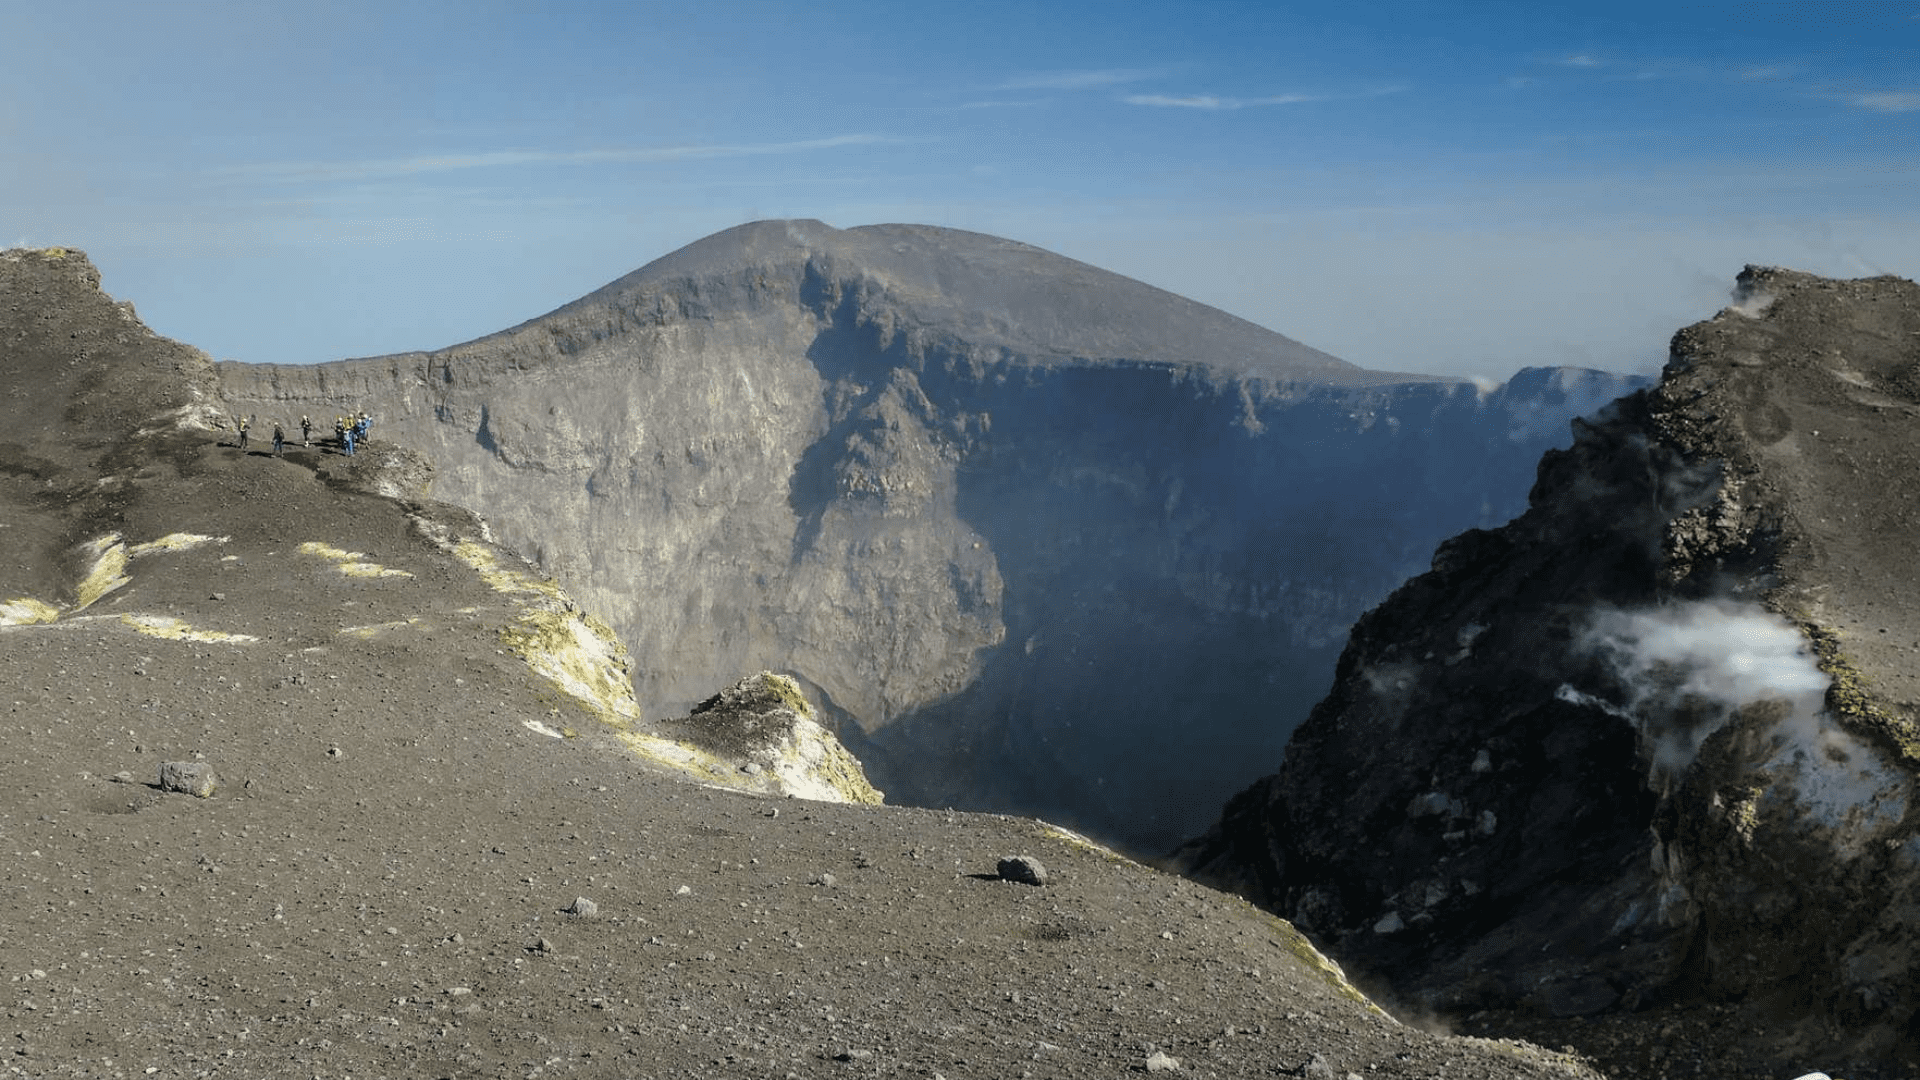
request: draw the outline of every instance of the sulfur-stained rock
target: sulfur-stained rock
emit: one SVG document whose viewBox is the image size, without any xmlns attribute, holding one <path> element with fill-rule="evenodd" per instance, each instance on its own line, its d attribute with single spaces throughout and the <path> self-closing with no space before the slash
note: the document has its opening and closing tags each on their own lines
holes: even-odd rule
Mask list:
<svg viewBox="0 0 1920 1080">
<path fill-rule="evenodd" d="M 870 783 L 860 762 L 818 721 L 813 707 L 795 680 L 772 672 L 762 672 L 739 681 L 700 703 L 683 719 L 659 722 L 623 738 L 640 755 L 691 772 L 702 780 L 748 791 L 823 801 L 879 804 L 884 795 Z"/>
</svg>

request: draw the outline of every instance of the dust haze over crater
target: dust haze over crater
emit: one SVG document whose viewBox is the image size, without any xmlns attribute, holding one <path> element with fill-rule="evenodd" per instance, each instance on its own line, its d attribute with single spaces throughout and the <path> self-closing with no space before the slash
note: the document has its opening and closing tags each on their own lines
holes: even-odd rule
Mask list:
<svg viewBox="0 0 1920 1080">
<path fill-rule="evenodd" d="M 384 433 L 425 451 L 438 465 L 435 495 L 484 511 L 502 537 L 552 571 L 613 623 L 635 658 L 635 687 L 648 714 L 675 714 L 744 671 L 788 671 L 815 692 L 881 786 L 901 801 L 1036 813 L 1145 852 L 1164 851 L 1210 821 L 1220 796 L 1278 761 L 1287 734 L 1324 690 L 1346 627 L 1458 528 L 1497 525 L 1519 510 L 1538 453 L 1566 435 L 1566 421 L 1639 381 L 1582 369 L 1531 369 L 1491 391 L 1458 379 L 1367 371 L 1214 309 L 1015 241 L 919 225 L 835 229 L 809 220 L 745 224 L 688 246 L 542 318 L 448 350 L 302 367 L 218 366 L 222 393 L 235 410 L 321 413 L 372 408 Z"/>
</svg>

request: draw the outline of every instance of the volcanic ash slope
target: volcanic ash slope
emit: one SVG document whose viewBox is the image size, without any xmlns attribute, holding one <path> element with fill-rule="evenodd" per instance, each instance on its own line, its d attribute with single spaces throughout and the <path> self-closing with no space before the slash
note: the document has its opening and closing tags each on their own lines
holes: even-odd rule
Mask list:
<svg viewBox="0 0 1920 1080">
<path fill-rule="evenodd" d="M 1911 913 L 1920 881 L 1920 826 L 1910 811 L 1920 750 L 1920 575 L 1913 549 L 1920 506 L 1920 288 L 1896 277 L 1841 282 L 1749 266 L 1730 308 L 1677 334 L 1662 382 L 1580 427 L 1573 449 L 1544 457 L 1529 512 L 1502 530 L 1466 532 L 1439 547 L 1430 572 L 1409 583 L 1356 625 L 1332 692 L 1294 737 L 1280 771 L 1235 798 L 1214 830 L 1182 852 L 1185 866 L 1293 918 L 1336 953 L 1420 1008 L 1456 1015 L 1487 1009 L 1596 1020 L 1564 1027 L 1569 1043 L 1620 1022 L 1723 1008 L 1705 1075 L 1791 1075 L 1823 1060 L 1856 1075 L 1914 1075 L 1920 937 Z M 1636 1073 L 1662 1071 L 1654 1036 L 1608 1060 Z"/>
<path fill-rule="evenodd" d="M 1277 764 L 1286 735 L 1324 691 L 1351 620 L 1415 571 L 1441 537 L 1519 513 L 1538 454 L 1566 436 L 1567 422 L 1638 384 L 1606 373 L 1538 368 L 1491 392 L 1458 380 L 1367 371 L 1224 313 L 1024 243 L 908 224 L 838 230 L 811 220 L 742 225 L 675 252 L 566 307 L 502 333 L 444 350 L 294 368 L 219 364 L 220 392 L 237 412 L 376 413 L 376 435 L 423 448 L 436 462 L 435 496 L 473 509 L 612 624 L 634 659 L 635 690 L 647 716 L 677 716 L 743 672 L 771 669 L 796 676 L 896 801 L 1038 813 L 1158 854 L 1213 821 L 1222 798 Z"/>
</svg>

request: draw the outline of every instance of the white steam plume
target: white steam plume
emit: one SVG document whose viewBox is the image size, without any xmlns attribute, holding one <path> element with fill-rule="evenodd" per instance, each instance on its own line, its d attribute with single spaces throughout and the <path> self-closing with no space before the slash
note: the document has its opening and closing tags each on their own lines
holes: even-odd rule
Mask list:
<svg viewBox="0 0 1920 1080">
<path fill-rule="evenodd" d="M 1578 650 L 1604 656 L 1626 689 L 1627 700 L 1608 710 L 1630 715 L 1643 736 L 1657 771 L 1674 774 L 1690 765 L 1703 742 L 1742 707 L 1764 701 L 1784 701 L 1789 709 L 1784 723 L 1808 733 L 1816 728 L 1830 680 L 1816 665 L 1804 637 L 1791 623 L 1752 604 L 1703 600 L 1632 612 L 1610 609 L 1595 612 L 1575 643 Z M 1592 697 L 1563 686 L 1560 697 L 1592 704 Z"/>
<path fill-rule="evenodd" d="M 1734 301 L 1727 309 L 1737 314 L 1750 318 L 1758 318 L 1771 306 L 1775 299 L 1773 295 L 1763 290 L 1736 293 Z"/>
<path fill-rule="evenodd" d="M 1768 820 L 1821 831 L 1836 851 L 1853 858 L 1892 834 L 1906 815 L 1909 798 L 1905 773 L 1824 711 L 1830 678 L 1816 666 L 1805 638 L 1793 624 L 1754 605 L 1721 600 L 1686 603 L 1633 612 L 1608 609 L 1592 614 L 1575 647 L 1606 658 L 1626 690 L 1626 701 L 1614 704 L 1564 684 L 1556 696 L 1578 704 L 1596 707 L 1634 723 L 1651 758 L 1654 783 L 1665 786 L 1693 762 L 1703 742 L 1743 708 L 1764 702 L 1776 703 L 1763 741 L 1744 764 L 1750 777 L 1766 777 L 1766 792 L 1755 805 L 1783 809 Z"/>
</svg>

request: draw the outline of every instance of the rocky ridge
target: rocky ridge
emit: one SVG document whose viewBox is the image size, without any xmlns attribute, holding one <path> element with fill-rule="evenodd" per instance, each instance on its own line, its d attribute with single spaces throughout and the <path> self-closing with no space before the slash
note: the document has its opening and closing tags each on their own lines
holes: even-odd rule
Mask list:
<svg viewBox="0 0 1920 1080">
<path fill-rule="evenodd" d="M 1286 735 L 1324 691 L 1350 622 L 1424 563 L 1437 539 L 1518 513 L 1538 453 L 1566 437 L 1566 422 L 1639 384 L 1600 372 L 1536 368 L 1491 391 L 1454 379 L 1368 371 L 1194 302 L 1011 240 L 903 224 L 850 229 L 796 221 L 751 223 L 694 243 L 544 317 L 451 349 L 297 367 L 216 366 L 220 397 L 233 411 L 282 416 L 374 411 L 377 435 L 423 449 L 437 465 L 434 496 L 473 509 L 607 620 L 631 654 L 641 711 L 673 718 L 743 672 L 772 669 L 797 678 L 831 725 L 898 801 L 1042 814 L 1141 852 L 1161 853 L 1213 820 L 1220 798 L 1277 763 Z"/>
<path fill-rule="evenodd" d="M 0 795 L 0 994 L 8 1069 L 35 1077 L 394 1076 L 1009 1076 L 1025 1070 L 1078 1079 L 1151 1069 L 1189 1075 L 1593 1077 L 1579 1062 L 1520 1043 L 1440 1037 L 1398 1024 L 1364 999 L 1288 925 L 1242 902 L 1143 867 L 1061 829 L 1017 818 L 767 797 L 646 761 L 620 739 L 620 654 L 583 609 L 496 544 L 473 514 L 416 495 L 428 463 L 383 441 L 351 460 L 321 448 L 243 449 L 208 424 L 212 367 L 197 351 L 155 336 L 99 290 L 99 274 L 78 251 L 0 251 L 0 739 L 16 769 Z M 721 700 L 737 717 L 794 731 L 805 710 L 765 680 Z M 1043 888 L 1003 879 L 998 862 L 1022 854 L 1046 866 Z"/>
<path fill-rule="evenodd" d="M 231 518 L 197 507 L 187 529 L 159 533 L 155 494 L 206 442 L 205 381 L 211 367 L 205 357 L 150 334 L 124 305 L 114 308 L 124 325 L 104 349 L 72 344 L 64 424 L 30 424 L 25 399 L 44 381 L 61 390 L 61 367 L 36 363 L 10 373 L 27 441 L 0 446 L 11 467 L 9 528 L 40 526 L 49 546 L 35 552 L 29 533 L 17 551 L 16 575 L 0 606 L 0 628 L 46 628 L 86 624 L 163 640 L 244 647 L 278 639 L 277 629 L 234 619 L 224 591 L 196 604 L 183 599 L 179 585 L 164 582 L 191 559 L 231 577 L 264 576 L 298 580 L 329 573 L 387 594 L 399 617 L 337 628 L 331 640 L 311 638 L 294 658 L 327 654 L 348 640 L 389 646 L 446 631 L 453 621 L 499 637 L 498 655 L 512 655 L 574 707 L 599 721 L 589 733 L 618 743 L 649 762 L 692 773 L 704 783 L 830 801 L 881 802 L 854 758 L 810 718 L 795 717 L 784 728 L 735 730 L 723 757 L 676 739 L 641 721 L 627 673 L 632 661 L 610 629 L 519 556 L 492 543 L 486 523 L 461 509 L 424 499 L 432 464 L 404 446 L 384 445 L 348 459 L 301 447 L 273 459 L 310 469 L 313 483 L 388 500 L 403 509 L 412 545 L 436 548 L 497 596 L 495 602 L 449 610 L 405 597 L 419 571 L 387 565 L 336 544 L 325 523 L 317 527 L 324 539 L 272 538 L 277 550 L 242 556 Z M 28 298 L 58 305 L 62 286 L 98 290 L 98 274 L 82 253 L 9 252 L 12 267 L 42 270 L 40 287 L 21 290 Z M 157 394 L 162 409 L 140 418 L 119 411 L 116 392 L 127 383 L 136 394 Z M 62 463 L 78 449 L 106 450 L 115 471 L 96 476 Z M 246 495 L 303 501 L 298 475 L 281 470 L 266 489 Z M 136 508 L 153 539 L 129 543 L 123 532 Z M 558 739 L 579 733 L 530 719 L 527 728 Z M 43 329 L 9 343 L 23 355 L 42 345 Z M 763 758 L 779 767 L 740 777 L 740 767 Z M 228 617 L 209 627 L 197 615 L 216 612 Z M 135 427 L 131 440 L 111 434 L 126 424 Z M 195 461 L 184 469 L 191 476 L 205 466 Z M 136 594 L 156 605 L 129 602 Z"/>
<path fill-rule="evenodd" d="M 1916 938 L 1909 915 L 1920 866 L 1913 821 L 1920 593 L 1911 547 L 1920 480 L 1913 435 L 1920 417 L 1920 287 L 1895 277 L 1835 282 L 1775 268 L 1748 267 L 1729 309 L 1676 335 L 1662 381 L 1579 427 L 1573 447 L 1544 457 L 1527 513 L 1502 529 L 1468 531 L 1438 547 L 1430 572 L 1408 583 L 1356 624 L 1332 692 L 1294 736 L 1281 771 L 1236 796 L 1213 831 L 1182 850 L 1182 866 L 1289 916 L 1396 1002 L 1491 1029 L 1580 1044 L 1618 1075 L 1794 1076 L 1814 1062 L 1853 1077 L 1915 1074 Z M 1703 1061 L 1670 1056 L 1660 1033 L 1691 1027 L 1712 1041 Z"/>
</svg>

